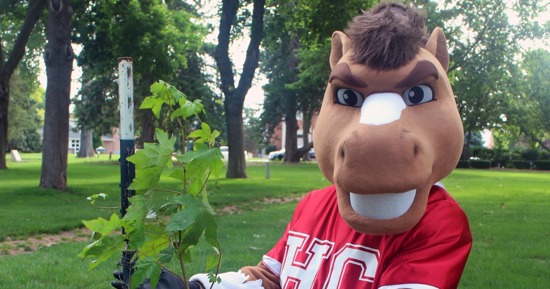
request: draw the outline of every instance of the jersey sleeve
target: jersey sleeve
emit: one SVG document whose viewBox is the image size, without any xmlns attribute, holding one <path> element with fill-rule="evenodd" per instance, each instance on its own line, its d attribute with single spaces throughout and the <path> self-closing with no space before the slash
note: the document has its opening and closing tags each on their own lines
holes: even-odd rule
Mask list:
<svg viewBox="0 0 550 289">
<path fill-rule="evenodd" d="M 442 289 L 457 288 L 462 273 L 471 248 L 472 238 L 466 215 L 454 200 L 449 198 L 440 202 L 428 211 L 423 218 L 412 231 L 405 233 L 401 249 L 399 253 L 386 263 L 380 276 L 379 289 L 409 288 L 414 289 L 430 289 L 437 288 Z"/>
</svg>

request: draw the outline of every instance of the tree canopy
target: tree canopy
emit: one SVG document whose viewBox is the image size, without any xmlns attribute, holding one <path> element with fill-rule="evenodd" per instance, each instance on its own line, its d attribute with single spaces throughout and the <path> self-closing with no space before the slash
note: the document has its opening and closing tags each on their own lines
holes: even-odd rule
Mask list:
<svg viewBox="0 0 550 289">
<path fill-rule="evenodd" d="M 543 141 L 550 138 L 550 54 L 549 50 L 537 49 L 529 51 L 525 54 L 520 66 L 520 75 L 523 80 L 520 84 L 519 94 L 513 96 L 514 102 L 511 102 L 506 117 L 506 125 L 510 130 L 510 126 L 515 129 L 530 142 L 534 145 L 538 145 L 550 152 L 550 146 Z"/>
<path fill-rule="evenodd" d="M 301 114 L 303 122 L 303 136 L 307 138 L 313 116 L 319 109 L 330 71 L 328 63 L 328 56 L 330 52 L 330 39 L 334 31 L 343 30 L 348 22 L 363 9 L 368 9 L 375 1 L 359 1 L 355 0 L 339 1 L 302 0 L 295 1 L 279 0 L 270 2 L 270 7 L 266 16 L 266 34 L 264 44 L 266 58 L 262 65 L 262 69 L 269 81 L 264 88 L 266 95 L 262 120 L 271 131 L 284 119 L 286 127 L 285 162 L 298 162 L 303 154 L 309 151 L 310 145 L 298 151 L 297 142 L 297 113 Z"/>
<path fill-rule="evenodd" d="M 451 61 L 448 72 L 463 122 L 466 135 L 465 144 L 469 143 L 469 139 L 474 132 L 493 128 L 502 123 L 501 115 L 506 113 L 510 103 L 516 101 L 515 97 L 520 93 L 521 88 L 517 60 L 522 50 L 520 44 L 522 40 L 549 36 L 548 23 L 544 24 L 534 20 L 546 8 L 537 0 L 511 2 L 502 0 L 494 1 L 483 0 L 469 1 L 462 0 L 458 1 L 446 1 L 443 6 L 432 2 L 423 2 L 422 7 L 427 11 L 429 31 L 436 26 L 442 26 L 448 39 L 449 52 Z M 462 158 L 470 157 L 469 146 L 465 145 Z M 516 16 L 515 21 L 510 20 Z"/>
<path fill-rule="evenodd" d="M 151 1 L 137 0 L 119 1 L 92 0 L 80 2 L 74 11 L 79 11 L 76 23 L 74 41 L 82 45 L 82 51 L 78 58 L 79 65 L 83 67 L 83 83 L 91 82 L 83 87 L 80 99 L 75 101 L 77 105 L 76 113 L 82 128 L 94 128 L 99 133 L 107 133 L 117 126 L 118 118 L 116 112 L 117 102 L 116 69 L 116 58 L 121 57 L 132 57 L 135 88 L 136 105 L 140 104 L 142 99 L 150 94 L 149 87 L 154 81 L 163 80 L 172 83 L 184 84 L 193 82 L 191 78 L 201 76 L 187 73 L 189 56 L 195 58 L 194 65 L 201 65 L 196 56 L 203 44 L 203 39 L 207 32 L 206 27 L 198 22 L 198 16 L 190 6 L 174 1 Z M 136 115 L 139 119 L 138 126 L 141 130 L 139 143 L 154 141 L 154 120 L 150 112 L 136 110 Z M 185 80 L 175 81 L 180 77 L 185 77 Z"/>
<path fill-rule="evenodd" d="M 14 72 L 26 53 L 28 57 L 22 62 L 26 67 L 20 71 L 31 71 L 37 74 L 36 66 L 36 62 L 31 60 L 36 54 L 42 43 L 39 39 L 33 36 L 43 34 L 43 30 L 38 30 L 33 34 L 35 25 L 39 20 L 46 5 L 46 0 L 23 1 L 21 0 L 13 0 L 9 1 L 2 1 L 0 5 L 2 17 L 0 17 L 0 51 L 0 169 L 7 169 L 5 152 L 8 148 L 9 113 L 10 95 L 10 79 Z M 25 49 L 30 41 L 30 49 Z M 35 69 L 25 69 L 33 67 Z"/>
</svg>

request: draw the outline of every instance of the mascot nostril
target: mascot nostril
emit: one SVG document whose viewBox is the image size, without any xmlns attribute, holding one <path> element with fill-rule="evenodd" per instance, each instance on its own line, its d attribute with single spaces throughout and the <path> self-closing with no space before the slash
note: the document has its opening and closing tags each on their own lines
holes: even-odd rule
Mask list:
<svg viewBox="0 0 550 289">
<path fill-rule="evenodd" d="M 221 282 L 213 284 L 213 288 L 318 289 L 393 289 L 397 288 L 428 289 L 456 289 L 471 249 L 472 239 L 466 214 L 439 182 L 454 170 L 460 156 L 463 143 L 463 129 L 447 74 L 449 59 L 444 32 L 438 27 L 427 36 L 424 15 L 413 7 L 398 3 L 383 2 L 353 19 L 345 32 L 333 32 L 329 62 L 331 71 L 313 136 L 319 168 L 332 185 L 309 193 L 299 203 L 282 237 L 257 266 L 244 267 L 240 271 L 221 274 Z M 198 274 L 190 279 L 211 287 L 208 274 Z"/>
</svg>

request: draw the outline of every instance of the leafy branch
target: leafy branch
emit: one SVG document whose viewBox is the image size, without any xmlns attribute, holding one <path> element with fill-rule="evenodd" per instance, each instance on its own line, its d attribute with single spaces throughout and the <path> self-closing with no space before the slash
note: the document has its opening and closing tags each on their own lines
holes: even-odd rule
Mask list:
<svg viewBox="0 0 550 289">
<path fill-rule="evenodd" d="M 222 155 L 219 148 L 215 147 L 215 140 L 221 134 L 216 130 L 212 130 L 207 123 L 201 122 L 200 127 L 189 134 L 187 138 L 194 140 L 193 150 L 180 154 L 173 152 L 177 138 L 160 129 L 156 129 L 156 143 L 146 143 L 143 148 L 127 159 L 136 165 L 136 176 L 129 188 L 137 193 L 129 199 L 131 203 L 123 219 L 114 213 L 109 220 L 101 218 L 82 222 L 93 232 L 93 242 L 86 246 L 78 256 L 92 259 L 88 268 L 93 269 L 114 254 L 119 254 L 123 249 L 135 251 L 134 259 L 136 270 L 131 279 L 131 288 L 137 288 L 145 279 L 149 277 L 152 288 L 156 287 L 162 269 L 175 258 L 180 265 L 182 279 L 188 289 L 185 264 L 191 262 L 191 250 L 199 241 L 201 237 L 213 248 L 213 254 L 206 259 L 206 272 L 216 268 L 216 277 L 221 259 L 221 252 L 217 236 L 217 226 L 214 217 L 215 213 L 208 200 L 206 185 L 210 176 L 218 176 L 223 168 Z M 171 120 L 177 123 L 183 133 L 184 123 L 192 118 L 200 121 L 199 114 L 205 110 L 199 100 L 189 101 L 185 94 L 169 84 L 161 81 L 151 86 L 151 95 L 142 102 L 141 109 L 151 109 L 155 116 L 159 117 L 164 107 L 168 107 Z M 159 188 L 159 182 L 164 174 L 179 181 L 176 189 Z M 153 200 L 156 191 L 167 195 L 166 202 L 159 206 L 155 206 Z M 104 195 L 95 195 L 89 198 L 93 202 Z"/>
</svg>

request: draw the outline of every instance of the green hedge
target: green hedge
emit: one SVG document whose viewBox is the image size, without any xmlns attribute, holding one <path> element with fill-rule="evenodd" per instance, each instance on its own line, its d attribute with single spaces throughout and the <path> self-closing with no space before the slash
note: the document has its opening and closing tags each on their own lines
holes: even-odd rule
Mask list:
<svg viewBox="0 0 550 289">
<path fill-rule="evenodd" d="M 540 170 L 550 170 L 550 160 L 538 160 L 533 162 L 534 166 L 535 169 Z"/>
<path fill-rule="evenodd" d="M 470 162 L 467 160 L 459 160 L 459 161 L 456 166 L 456 168 L 470 168 Z"/>
<path fill-rule="evenodd" d="M 470 160 L 470 165 L 472 168 L 481 169 L 487 169 L 491 168 L 491 161 L 487 160 Z"/>
<path fill-rule="evenodd" d="M 529 161 L 519 160 L 515 160 L 514 159 L 513 164 L 516 169 L 531 169 L 531 162 Z"/>
</svg>

